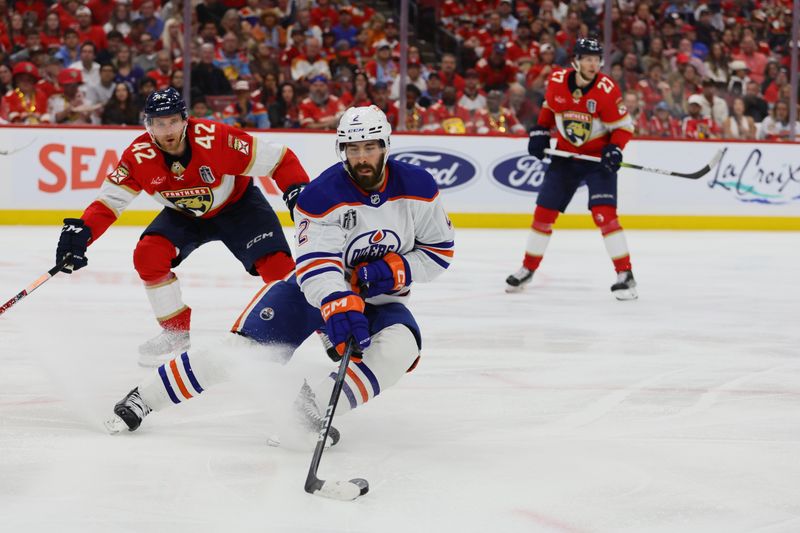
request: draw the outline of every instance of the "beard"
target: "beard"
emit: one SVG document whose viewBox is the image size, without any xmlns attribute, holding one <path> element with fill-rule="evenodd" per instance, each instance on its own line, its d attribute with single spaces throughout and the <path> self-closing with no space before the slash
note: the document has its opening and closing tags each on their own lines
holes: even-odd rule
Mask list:
<svg viewBox="0 0 800 533">
<path fill-rule="evenodd" d="M 384 157 L 382 156 L 377 166 L 374 166 L 364 163 L 353 166 L 348 163 L 350 174 L 359 187 L 365 190 L 373 190 L 379 185 L 383 177 Z"/>
</svg>

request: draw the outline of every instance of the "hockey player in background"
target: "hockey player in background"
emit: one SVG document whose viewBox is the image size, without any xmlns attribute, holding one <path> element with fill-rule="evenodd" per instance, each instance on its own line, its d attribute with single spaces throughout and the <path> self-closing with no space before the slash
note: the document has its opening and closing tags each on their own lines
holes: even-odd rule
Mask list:
<svg viewBox="0 0 800 533">
<path fill-rule="evenodd" d="M 267 284 L 254 298 L 235 323 L 232 331 L 254 343 L 272 346 L 286 361 L 315 330 L 324 329 L 336 350 L 331 356 L 335 360 L 351 338 L 357 345 L 358 354 L 353 357 L 336 410 L 337 414 L 357 408 L 387 389 L 417 365 L 422 341 L 419 327 L 406 305 L 412 282 L 429 282 L 448 268 L 453 254 L 453 227 L 439 200 L 439 193 L 433 177 L 422 168 L 388 158 L 391 128 L 383 112 L 376 106 L 349 108 L 339 121 L 337 151 L 342 162 L 331 166 L 300 193 L 295 211 L 297 270 L 289 279 Z M 190 399 L 228 377 L 218 361 L 221 354 L 197 351 L 184 353 L 160 367 L 114 407 L 114 416 L 105 423 L 110 432 L 136 429 L 147 414 Z M 307 431 L 317 433 L 336 372 L 317 384 L 304 383 L 295 402 L 296 415 Z M 338 432 L 331 431 L 333 444 L 338 440 Z"/>
<path fill-rule="evenodd" d="M 123 153 L 118 166 L 104 181 L 98 198 L 88 206 L 79 219 L 65 219 L 56 253 L 57 262 L 65 262 L 62 272 L 70 273 L 87 265 L 86 248 L 98 239 L 142 191 L 166 206 L 144 231 L 133 252 L 134 266 L 144 284 L 146 293 L 162 332 L 140 346 L 140 365 L 151 366 L 163 361 L 162 355 L 183 351 L 189 347 L 191 309 L 183 301 L 177 276 L 171 271 L 200 246 L 211 241 L 222 241 L 251 275 L 260 275 L 266 283 L 283 278 L 295 268 L 290 249 L 275 213 L 253 181 L 252 176 L 271 176 L 280 188 L 291 213 L 298 192 L 310 180 L 295 154 L 286 146 L 252 136 L 239 129 L 204 119 L 188 118 L 185 102 L 173 87 L 151 93 L 144 109 L 147 132 L 137 137 Z"/>
<path fill-rule="evenodd" d="M 546 158 L 544 150 L 550 146 L 551 128 L 556 127 L 557 149 L 580 154 L 602 157 L 600 163 L 565 158 L 553 157 L 538 194 L 531 230 L 528 238 L 522 268 L 506 278 L 507 292 L 517 292 L 529 283 L 541 262 L 552 233 L 552 227 L 560 213 L 564 212 L 578 187 L 585 181 L 588 188 L 589 198 L 588 205 L 595 223 L 603 235 L 605 246 L 617 273 L 617 280 L 610 288 L 617 300 L 637 299 L 637 293 L 626 240 L 616 212 L 617 198 L 617 173 L 622 162 L 622 151 L 632 136 L 633 124 L 623 103 L 621 92 L 611 78 L 600 72 L 603 51 L 598 41 L 590 38 L 581 38 L 576 43 L 573 67 L 553 73 L 550 78 L 538 124 L 530 131 L 528 148 L 529 154 L 540 159 Z"/>
</svg>

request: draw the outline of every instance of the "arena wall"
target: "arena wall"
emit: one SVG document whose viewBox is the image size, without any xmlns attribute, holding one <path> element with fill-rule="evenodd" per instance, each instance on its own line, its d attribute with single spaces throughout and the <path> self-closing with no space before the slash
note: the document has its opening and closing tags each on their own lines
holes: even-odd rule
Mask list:
<svg viewBox="0 0 800 533">
<path fill-rule="evenodd" d="M 619 212 L 627 229 L 766 230 L 800 230 L 800 164 L 798 144 L 767 143 L 634 140 L 625 149 L 625 160 L 646 166 L 689 172 L 702 168 L 718 150 L 724 151 L 719 165 L 698 181 L 622 169 L 619 182 Z M 105 175 L 114 168 L 123 149 L 143 130 L 134 128 L 18 127 L 0 126 L 0 224 L 59 225 L 64 217 L 78 215 L 94 198 Z M 392 138 L 391 156 L 427 168 L 439 183 L 447 209 L 458 227 L 525 228 L 530 223 L 532 208 L 545 170 L 542 163 L 526 154 L 527 138 L 414 135 L 395 134 Z M 334 150 L 334 136 L 329 132 L 270 131 L 253 133 L 288 145 L 296 152 L 312 178 L 337 160 Z M 563 228 L 589 228 L 594 226 L 586 211 L 586 192 L 583 186 L 557 226 Z M 118 223 L 130 225 L 145 225 L 152 219 L 159 206 L 145 196 L 138 197 Z M 279 192 L 269 178 L 256 179 L 285 223 L 289 220 Z"/>
</svg>

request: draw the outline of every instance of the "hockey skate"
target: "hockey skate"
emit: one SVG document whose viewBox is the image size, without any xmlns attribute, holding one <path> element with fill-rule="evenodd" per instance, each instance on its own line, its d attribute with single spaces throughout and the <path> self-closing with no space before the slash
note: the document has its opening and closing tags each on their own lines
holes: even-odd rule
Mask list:
<svg viewBox="0 0 800 533">
<path fill-rule="evenodd" d="M 509 275 L 506 279 L 506 292 L 509 293 L 519 292 L 523 289 L 525 285 L 531 282 L 534 272 L 535 271 L 530 270 L 523 266 L 516 273 Z"/>
<path fill-rule="evenodd" d="M 174 354 L 179 354 L 189 349 L 190 345 L 190 335 L 188 331 L 176 331 L 164 329 L 158 335 L 139 346 L 140 357 L 137 363 L 141 366 L 148 367 L 158 366 L 171 359 Z"/>
<path fill-rule="evenodd" d="M 105 421 L 104 425 L 110 434 L 116 434 L 126 429 L 129 431 L 135 431 L 140 425 L 144 417 L 152 411 L 150 407 L 146 404 L 139 394 L 138 387 L 131 391 L 120 401 L 115 405 L 113 416 Z"/>
<path fill-rule="evenodd" d="M 632 271 L 628 270 L 626 271 L 618 272 L 616 284 L 615 282 L 611 287 L 611 291 L 616 298 L 621 301 L 628 300 L 634 300 L 638 298 L 638 294 L 636 290 L 637 284 L 633 276 Z"/>
<path fill-rule="evenodd" d="M 273 436 L 268 439 L 268 445 L 273 446 L 281 446 L 298 449 L 314 447 L 318 439 L 322 428 L 323 417 L 315 401 L 316 396 L 305 380 L 293 406 L 292 418 L 295 431 L 290 431 L 282 437 Z M 340 439 L 340 433 L 335 427 L 331 426 L 328 433 L 328 438 L 325 444 L 326 448 L 336 445 Z"/>
</svg>

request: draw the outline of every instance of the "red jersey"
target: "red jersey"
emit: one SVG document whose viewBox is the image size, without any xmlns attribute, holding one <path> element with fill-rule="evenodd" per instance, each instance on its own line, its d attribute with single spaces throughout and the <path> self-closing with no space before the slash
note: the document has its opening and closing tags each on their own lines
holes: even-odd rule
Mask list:
<svg viewBox="0 0 800 533">
<path fill-rule="evenodd" d="M 600 156 L 604 146 L 610 143 L 619 146 L 622 150 L 633 135 L 633 125 L 622 98 L 621 92 L 612 79 L 604 74 L 599 73 L 591 85 L 582 89 L 575 84 L 575 70 L 571 68 L 557 71 L 552 74 L 548 83 L 544 103 L 538 121 L 539 126 L 550 128 L 556 127 L 557 149 L 587 155 Z"/>
<path fill-rule="evenodd" d="M 501 106 L 498 113 L 490 113 L 488 109 L 481 109 L 476 111 L 474 121 L 475 129 L 478 134 L 492 133 L 513 134 L 519 135 L 525 133 L 525 128 L 519 122 L 514 112 L 507 108 Z"/>
<path fill-rule="evenodd" d="M 35 86 L 32 94 L 27 95 L 16 89 L 10 89 L 0 101 L 0 117 L 12 123 L 25 124 L 37 124 L 45 122 L 50 122 L 47 112 L 47 102 L 48 98 L 44 91 Z"/>
<path fill-rule="evenodd" d="M 164 206 L 178 211 L 189 217 L 208 218 L 214 217 L 224 208 L 240 199 L 254 176 L 271 176 L 283 191 L 292 184 L 309 182 L 308 177 L 293 152 L 285 145 L 269 142 L 252 136 L 242 130 L 221 123 L 203 119 L 189 118 L 186 133 L 186 140 L 192 156 L 185 168 L 178 162 L 168 164 L 164 153 L 156 147 L 148 133 L 144 133 L 135 139 L 123 153 L 116 169 L 108 175 L 101 188 L 99 197 L 86 209 L 81 217 L 91 229 L 93 241 L 101 235 L 142 191 Z"/>
<path fill-rule="evenodd" d="M 426 131 L 449 134 L 457 134 L 474 133 L 474 129 L 470 112 L 469 110 L 457 104 L 449 108 L 440 100 L 432 105 L 428 109 L 427 124 L 423 129 Z"/>
<path fill-rule="evenodd" d="M 299 115 L 301 127 L 305 127 L 314 122 L 319 122 L 326 118 L 332 117 L 345 111 L 345 107 L 337 97 L 330 95 L 324 106 L 319 106 L 310 98 L 306 98 L 300 103 L 299 110 Z"/>
<path fill-rule="evenodd" d="M 690 116 L 686 116 L 683 120 L 682 128 L 684 137 L 701 140 L 718 137 L 719 132 L 719 128 L 710 117 L 702 118 L 693 118 Z"/>
<path fill-rule="evenodd" d="M 669 117 L 664 121 L 659 120 L 658 117 L 654 116 L 647 123 L 647 135 L 655 137 L 666 138 L 679 138 L 682 136 L 681 129 L 681 125 L 679 121 L 673 117 Z"/>
</svg>

